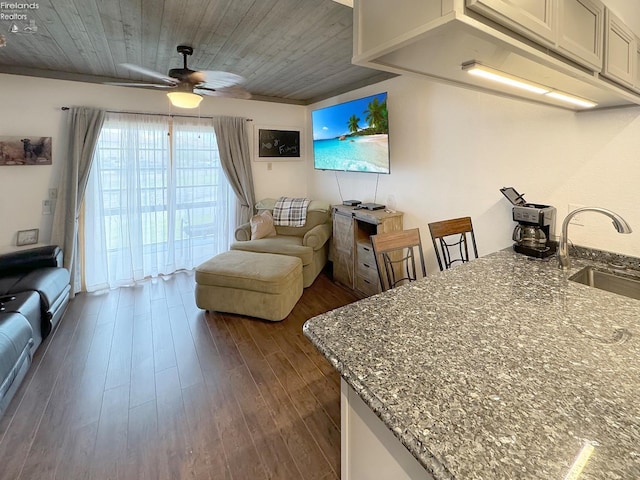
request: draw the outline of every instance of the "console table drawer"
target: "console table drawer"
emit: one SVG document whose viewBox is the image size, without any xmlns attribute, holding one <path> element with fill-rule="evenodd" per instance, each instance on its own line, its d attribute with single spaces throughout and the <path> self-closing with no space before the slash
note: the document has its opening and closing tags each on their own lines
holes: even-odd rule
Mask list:
<svg viewBox="0 0 640 480">
<path fill-rule="evenodd" d="M 371 280 L 371 279 L 361 275 L 357 275 L 355 285 L 356 289 L 368 296 L 376 294 L 380 292 L 379 283 L 377 276 L 376 276 L 375 280 Z"/>
<path fill-rule="evenodd" d="M 358 261 L 356 275 L 365 278 L 372 282 L 377 284 L 379 278 L 377 268 L 375 262 L 372 264 Z"/>
<path fill-rule="evenodd" d="M 372 245 L 369 243 L 358 242 L 356 252 L 357 250 L 357 255 L 358 263 L 366 263 L 373 266 L 375 269 L 375 259 Z"/>
</svg>

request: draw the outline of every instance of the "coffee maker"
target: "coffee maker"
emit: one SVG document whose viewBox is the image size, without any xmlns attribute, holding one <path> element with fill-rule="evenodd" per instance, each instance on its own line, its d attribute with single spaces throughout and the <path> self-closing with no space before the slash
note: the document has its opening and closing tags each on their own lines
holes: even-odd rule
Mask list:
<svg viewBox="0 0 640 480">
<path fill-rule="evenodd" d="M 554 238 L 555 231 L 556 211 L 555 207 L 541 204 L 527 203 L 524 198 L 524 194 L 520 194 L 512 187 L 505 187 L 500 189 L 503 194 L 513 205 L 512 212 L 513 220 L 519 223 L 515 228 L 512 237 L 515 242 L 513 246 L 514 251 L 526 255 L 539 258 L 546 258 L 556 253 L 557 243 Z"/>
</svg>

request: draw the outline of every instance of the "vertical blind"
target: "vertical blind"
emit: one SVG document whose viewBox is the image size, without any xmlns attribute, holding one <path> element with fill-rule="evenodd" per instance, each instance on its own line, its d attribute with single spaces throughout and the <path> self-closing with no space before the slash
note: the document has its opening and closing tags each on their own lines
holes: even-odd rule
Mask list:
<svg viewBox="0 0 640 480">
<path fill-rule="evenodd" d="M 216 254 L 227 250 L 233 234 L 236 200 L 220 165 L 215 134 L 211 119 L 185 118 L 108 113 L 98 143 L 85 199 L 84 232 L 84 282 L 86 290 L 90 291 L 127 285 L 146 277 L 172 273 L 181 269 L 191 269 Z"/>
</svg>

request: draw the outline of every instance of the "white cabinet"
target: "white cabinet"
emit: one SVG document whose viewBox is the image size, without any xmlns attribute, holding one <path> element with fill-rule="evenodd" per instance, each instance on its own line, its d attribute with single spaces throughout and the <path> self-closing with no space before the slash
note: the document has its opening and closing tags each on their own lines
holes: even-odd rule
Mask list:
<svg viewBox="0 0 640 480">
<path fill-rule="evenodd" d="M 418 29 L 431 22 L 439 20 L 444 13 L 445 7 L 438 1 L 404 1 L 402 5 L 394 6 L 390 0 L 354 0 L 358 4 L 354 10 L 354 54 L 358 55 L 375 49 L 414 29 Z"/>
<path fill-rule="evenodd" d="M 467 7 L 506 26 L 515 31 L 544 44 L 554 44 L 556 40 L 556 22 L 557 0 L 466 0 Z"/>
<path fill-rule="evenodd" d="M 637 37 L 618 17 L 605 7 L 601 0 L 466 0 L 467 8 L 512 30 L 544 47 L 550 48 L 564 56 L 594 72 L 602 72 L 602 75 L 613 81 L 629 88 L 638 89 L 638 54 Z"/>
<path fill-rule="evenodd" d="M 629 87 L 634 87 L 636 73 L 635 66 L 637 59 L 637 42 L 634 34 L 617 16 L 607 9 L 605 17 L 605 47 L 604 64 L 602 74 L 608 78 Z"/>
<path fill-rule="evenodd" d="M 557 45 L 559 52 L 579 63 L 589 67 L 594 71 L 600 71 L 603 63 L 604 27 L 604 18 L 605 6 L 598 0 L 565 0 L 560 2 L 558 13 L 558 32 Z"/>
<path fill-rule="evenodd" d="M 434 480 L 434 478 L 418 461 L 383 422 L 347 383 L 341 378 L 341 479 L 346 480 L 390 479 L 397 480 Z"/>
<path fill-rule="evenodd" d="M 468 74 L 461 66 L 473 61 L 597 103 L 597 109 L 640 104 L 640 74 L 634 64 L 639 61 L 635 37 L 622 23 L 609 15 L 604 0 L 354 0 L 354 54 L 351 61 L 356 65 L 399 74 L 421 75 L 435 80 L 522 97 L 535 102 L 556 106 L 561 105 L 549 97 L 520 92 L 514 93 L 501 86 L 490 86 L 484 81 Z"/>
<path fill-rule="evenodd" d="M 466 0 L 468 8 L 479 13 L 544 46 L 550 47 L 566 57 L 594 71 L 601 71 L 603 56 L 604 4 L 599 0 Z"/>
</svg>

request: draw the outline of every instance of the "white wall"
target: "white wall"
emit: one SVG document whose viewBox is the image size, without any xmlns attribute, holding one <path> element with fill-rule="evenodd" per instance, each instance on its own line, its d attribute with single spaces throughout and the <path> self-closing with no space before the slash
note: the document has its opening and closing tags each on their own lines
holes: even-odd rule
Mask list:
<svg viewBox="0 0 640 480">
<path fill-rule="evenodd" d="M 640 232 L 638 140 L 640 132 L 640 108 L 575 113 L 444 85 L 418 78 L 400 77 L 307 107 L 208 97 L 202 102 L 201 115 L 234 115 L 252 117 L 255 125 L 303 128 L 308 153 L 299 161 L 273 162 L 271 171 L 266 162 L 252 162 L 257 199 L 289 194 L 340 202 L 334 172 L 313 171 L 310 110 L 382 91 L 389 91 L 390 133 L 392 174 L 379 176 L 377 201 L 405 212 L 405 227 L 420 226 L 431 272 L 436 268 L 427 226 L 427 222 L 464 215 L 472 215 L 481 255 L 509 246 L 513 225 L 510 205 L 499 192 L 501 186 L 514 186 L 532 202 L 547 203 L 558 207 L 558 227 L 570 203 L 608 207 L 621 214 Z M 50 187 L 56 187 L 63 155 L 62 129 L 65 113 L 58 108 L 71 105 L 101 106 L 113 110 L 170 113 L 167 101 L 162 92 L 0 74 L 0 135 L 53 136 L 53 166 L 0 167 L 0 247 L 14 244 L 16 230 L 40 227 L 43 240 L 48 241 L 52 216 L 41 215 L 41 205 Z M 607 219 L 596 214 L 586 214 L 583 227 L 571 225 L 570 237 L 575 243 L 640 257 L 639 232 L 628 236 L 616 234 Z M 344 198 L 374 201 L 376 175 L 339 172 L 337 176 Z"/>
<path fill-rule="evenodd" d="M 142 89 L 109 86 L 0 74 L 0 136 L 53 136 L 53 166 L 0 166 L 0 249 L 9 245 L 15 245 L 17 230 L 39 228 L 41 241 L 49 242 L 53 215 L 42 215 L 42 201 L 48 198 L 48 189 L 57 186 L 64 157 L 63 127 L 66 113 L 59 109 L 63 106 L 95 106 L 112 110 L 157 113 L 175 113 L 197 115 L 198 111 L 171 109 L 164 92 Z M 212 97 L 206 97 L 199 108 L 202 116 L 222 115 L 245 116 L 253 119 L 252 125 L 275 127 L 304 127 L 306 120 L 306 109 L 299 106 Z M 305 161 L 272 162 L 272 169 L 268 170 L 268 162 L 252 162 L 257 197 L 278 196 L 285 192 L 290 195 L 305 195 L 307 190 L 305 182 Z"/>
<path fill-rule="evenodd" d="M 640 231 L 638 140 L 640 133 L 640 107 L 579 113 L 528 103 L 432 82 L 421 78 L 399 77 L 313 105 L 309 110 L 384 91 L 388 92 L 391 156 L 391 175 L 379 175 L 377 201 L 405 212 L 405 228 L 420 227 L 430 272 L 437 268 L 426 223 L 433 221 L 467 215 L 472 216 L 480 253 L 484 254 L 512 245 L 511 233 L 515 224 L 511 219 L 511 206 L 498 190 L 504 186 L 514 186 L 528 201 L 553 205 L 558 209 L 558 229 L 571 203 L 606 207 L 618 212 Z M 595 214 L 584 214 L 584 226 L 570 226 L 569 237 L 574 243 L 640 257 L 640 233 L 618 235 L 605 217 Z M 377 175 L 340 172 L 337 175 L 344 198 L 373 201 Z M 315 171 L 309 161 L 307 172 L 310 197 L 340 202 L 335 173 Z"/>
</svg>

